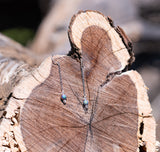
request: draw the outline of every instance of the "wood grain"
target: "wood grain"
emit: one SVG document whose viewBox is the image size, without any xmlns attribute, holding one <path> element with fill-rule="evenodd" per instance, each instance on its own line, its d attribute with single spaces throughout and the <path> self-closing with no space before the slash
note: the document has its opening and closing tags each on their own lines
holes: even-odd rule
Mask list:
<svg viewBox="0 0 160 152">
<path fill-rule="evenodd" d="M 142 152 L 143 148 L 147 152 L 155 152 L 155 122 L 151 112 L 151 108 L 148 99 L 146 87 L 140 75 L 135 71 L 125 71 L 133 60 L 133 56 L 131 43 L 123 31 L 119 28 L 114 27 L 112 20 L 100 13 L 95 11 L 79 11 L 71 20 L 68 33 L 71 46 L 71 50 L 67 56 L 54 56 L 52 59 L 60 64 L 64 91 L 67 96 L 67 104 L 65 105 L 60 101 L 61 91 L 59 74 L 57 65 L 52 64 L 51 56 L 46 59 L 39 68 L 33 70 L 28 76 L 23 78 L 15 88 L 6 111 L 6 115 L 0 126 L 1 131 L 0 136 L 3 142 L 1 148 L 15 149 L 20 151 L 37 152 L 59 152 L 120 152 Z M 83 60 L 85 85 L 86 92 L 89 103 L 87 113 L 83 107 L 83 89 L 80 66 L 80 60 Z M 13 141 L 17 144 L 12 144 L 8 141 Z M 149 126 L 151 122 L 152 127 Z M 12 131 L 12 137 L 10 134 Z"/>
</svg>

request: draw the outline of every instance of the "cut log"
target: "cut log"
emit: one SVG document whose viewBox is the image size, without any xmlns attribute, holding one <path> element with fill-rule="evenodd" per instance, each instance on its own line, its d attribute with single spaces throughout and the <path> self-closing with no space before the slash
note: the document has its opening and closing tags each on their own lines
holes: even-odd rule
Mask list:
<svg viewBox="0 0 160 152">
<path fill-rule="evenodd" d="M 72 17 L 68 33 L 71 46 L 71 50 L 67 56 L 56 56 L 47 58 L 37 69 L 32 70 L 28 76 L 23 77 L 15 87 L 11 96 L 7 107 L 3 115 L 3 119 L 0 126 L 0 139 L 1 151 L 6 150 L 16 151 L 41 152 L 47 151 L 76 152 L 96 152 L 100 151 L 105 152 L 155 152 L 156 148 L 155 127 L 155 121 L 151 113 L 151 108 L 148 100 L 147 89 L 140 75 L 135 70 L 127 71 L 128 67 L 133 61 L 132 45 L 122 29 L 114 27 L 113 23 L 111 19 L 96 11 L 81 11 Z M 61 83 L 68 100 L 65 106 L 61 101 Z M 87 112 L 83 104 L 84 97 L 84 89 L 86 92 L 86 98 L 89 102 Z M 84 73 L 84 85 L 82 82 L 83 71 Z M 52 60 L 59 65 L 53 64 Z"/>
</svg>

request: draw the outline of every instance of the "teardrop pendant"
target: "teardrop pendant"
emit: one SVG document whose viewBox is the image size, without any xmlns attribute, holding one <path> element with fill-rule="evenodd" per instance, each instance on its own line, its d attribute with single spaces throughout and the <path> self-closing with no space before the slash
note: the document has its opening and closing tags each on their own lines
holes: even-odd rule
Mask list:
<svg viewBox="0 0 160 152">
<path fill-rule="evenodd" d="M 67 96 L 64 94 L 62 94 L 60 100 L 61 98 L 62 103 L 65 105 L 67 100 Z"/>
<path fill-rule="evenodd" d="M 62 79 L 61 72 L 61 68 L 59 63 L 58 62 L 54 62 L 53 59 L 53 55 L 52 58 L 52 62 L 53 64 L 58 66 L 59 76 L 60 80 L 61 94 L 60 98 L 61 102 L 65 105 L 67 100 L 67 97 L 64 93 Z"/>
</svg>

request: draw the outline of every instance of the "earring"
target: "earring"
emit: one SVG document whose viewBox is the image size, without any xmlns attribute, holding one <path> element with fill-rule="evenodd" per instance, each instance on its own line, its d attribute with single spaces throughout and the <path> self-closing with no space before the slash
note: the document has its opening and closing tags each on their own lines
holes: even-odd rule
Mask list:
<svg viewBox="0 0 160 152">
<path fill-rule="evenodd" d="M 61 72 L 61 68 L 59 63 L 58 62 L 54 62 L 53 59 L 53 54 L 51 60 L 52 58 L 52 62 L 53 64 L 58 66 L 58 69 L 60 81 L 61 93 L 61 97 L 60 98 L 61 102 L 65 105 L 67 100 L 67 97 L 64 93 L 62 79 Z"/>
<path fill-rule="evenodd" d="M 87 99 L 86 98 L 85 86 L 84 77 L 84 72 L 83 68 L 84 70 L 83 61 L 81 57 L 80 61 L 81 71 L 82 82 L 83 88 L 83 107 L 87 112 L 88 108 L 88 103 L 89 103 Z"/>
</svg>

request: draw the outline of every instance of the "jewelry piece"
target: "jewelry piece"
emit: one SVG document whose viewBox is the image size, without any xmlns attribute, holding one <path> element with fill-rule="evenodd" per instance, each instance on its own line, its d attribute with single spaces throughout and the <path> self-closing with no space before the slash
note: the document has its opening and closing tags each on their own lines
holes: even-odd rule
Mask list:
<svg viewBox="0 0 160 152">
<path fill-rule="evenodd" d="M 83 91 L 83 106 L 86 111 L 88 110 L 88 100 L 86 98 L 85 85 L 84 78 L 84 74 L 83 67 L 84 69 L 83 62 L 82 58 L 80 59 L 81 69 L 81 75 L 82 79 Z"/>
<path fill-rule="evenodd" d="M 52 56 L 52 62 L 53 64 L 58 66 L 59 75 L 60 81 L 61 93 L 61 97 L 60 98 L 61 102 L 65 105 L 67 100 L 67 97 L 64 93 L 62 79 L 61 72 L 61 68 L 59 63 L 57 61 L 56 64 L 53 60 L 53 54 Z"/>
</svg>

